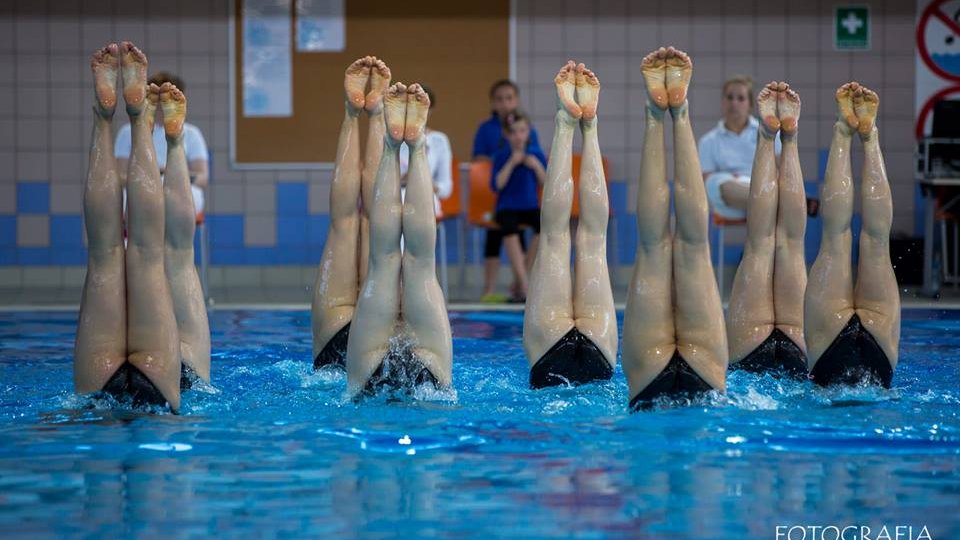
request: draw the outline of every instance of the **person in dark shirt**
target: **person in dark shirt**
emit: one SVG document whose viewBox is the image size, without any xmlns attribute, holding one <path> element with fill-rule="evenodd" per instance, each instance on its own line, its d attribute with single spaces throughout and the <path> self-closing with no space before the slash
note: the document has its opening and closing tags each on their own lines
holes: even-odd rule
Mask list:
<svg viewBox="0 0 960 540">
<path fill-rule="evenodd" d="M 481 160 L 492 160 L 495 153 L 508 145 L 503 133 L 502 123 L 508 116 L 519 108 L 519 90 L 516 84 L 509 80 L 504 79 L 494 83 L 490 90 L 491 116 L 478 127 L 474 141 L 472 156 L 474 161 Z M 498 229 L 487 229 L 484 253 L 485 260 L 484 277 L 484 292 L 481 300 L 488 302 L 502 302 L 508 300 L 505 295 L 495 293 L 496 277 L 500 262 L 499 260 L 503 237 Z M 540 147 L 536 130 L 530 125 L 530 146 Z M 519 296 L 519 277 L 514 275 L 513 293 L 515 297 Z M 521 247 L 524 247 L 523 235 L 519 235 Z"/>
<path fill-rule="evenodd" d="M 494 155 L 491 182 L 491 187 L 497 194 L 495 221 L 499 227 L 512 269 L 517 279 L 516 301 L 525 301 L 528 283 L 528 271 L 535 257 L 540 224 L 538 189 L 546 179 L 546 159 L 541 149 L 531 143 L 530 121 L 526 114 L 518 110 L 508 116 L 504 125 L 504 134 L 508 141 L 508 146 L 498 149 Z M 523 224 L 533 229 L 534 237 L 525 255 L 520 241 L 520 228 Z"/>
</svg>

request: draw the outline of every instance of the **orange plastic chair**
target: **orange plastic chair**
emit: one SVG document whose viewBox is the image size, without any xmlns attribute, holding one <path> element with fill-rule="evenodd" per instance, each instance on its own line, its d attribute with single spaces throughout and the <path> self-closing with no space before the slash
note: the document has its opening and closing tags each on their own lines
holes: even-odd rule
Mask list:
<svg viewBox="0 0 960 540">
<path fill-rule="evenodd" d="M 472 162 L 469 171 L 469 190 L 467 214 L 467 222 L 475 227 L 492 228 L 498 228 L 493 220 L 496 203 L 496 194 L 490 187 L 490 181 L 492 173 L 492 162 L 485 160 Z"/>
<path fill-rule="evenodd" d="M 580 209 L 579 204 L 579 189 L 580 171 L 582 159 L 582 155 L 575 153 L 572 158 L 573 198 L 571 210 L 571 218 L 578 218 Z M 602 157 L 602 165 L 605 181 L 609 192 L 609 183 L 610 179 L 609 168 L 609 161 L 606 157 Z"/>
</svg>

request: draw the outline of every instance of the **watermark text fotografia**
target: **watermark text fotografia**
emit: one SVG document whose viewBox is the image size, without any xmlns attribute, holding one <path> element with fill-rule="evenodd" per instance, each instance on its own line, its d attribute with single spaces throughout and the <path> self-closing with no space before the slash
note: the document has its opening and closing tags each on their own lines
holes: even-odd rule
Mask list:
<svg viewBox="0 0 960 540">
<path fill-rule="evenodd" d="M 867 525 L 777 525 L 775 540 L 935 540 L 926 526 L 902 525 L 885 525 L 872 527 Z"/>
</svg>

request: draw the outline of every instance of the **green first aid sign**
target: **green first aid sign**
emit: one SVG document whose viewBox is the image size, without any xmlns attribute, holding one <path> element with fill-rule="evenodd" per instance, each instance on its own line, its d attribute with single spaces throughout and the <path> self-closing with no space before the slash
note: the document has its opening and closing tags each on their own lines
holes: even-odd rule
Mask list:
<svg viewBox="0 0 960 540">
<path fill-rule="evenodd" d="M 834 27 L 834 47 L 838 50 L 870 50 L 870 19 L 869 6 L 839 6 L 835 8 Z"/>
</svg>

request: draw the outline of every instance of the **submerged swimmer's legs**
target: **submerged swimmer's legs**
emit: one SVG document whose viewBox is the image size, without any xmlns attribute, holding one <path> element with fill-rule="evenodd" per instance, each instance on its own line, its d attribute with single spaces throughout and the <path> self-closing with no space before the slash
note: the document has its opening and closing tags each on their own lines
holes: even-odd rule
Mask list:
<svg viewBox="0 0 960 540">
<path fill-rule="evenodd" d="M 350 325 L 353 318 L 359 289 L 360 211 L 358 205 L 361 189 L 361 171 L 359 133 L 359 117 L 363 109 L 364 101 L 362 92 L 370 72 L 370 56 L 355 61 L 347 68 L 345 78 L 345 111 L 338 139 L 334 176 L 330 193 L 330 223 L 314 289 L 311 314 L 314 367 L 318 368 L 327 365 L 344 365 Z M 367 147 L 367 155 L 373 150 Z"/>
<path fill-rule="evenodd" d="M 806 218 L 804 192 L 796 141 L 797 122 L 800 106 L 799 96 L 785 83 L 770 82 L 757 96 L 763 122 L 758 137 L 747 209 L 748 235 L 743 258 L 736 274 L 727 317 L 727 325 L 731 365 L 754 371 L 806 375 L 802 318 L 803 293 L 806 281 L 803 247 L 803 238 Z M 782 168 L 778 179 L 774 151 L 774 138 L 778 129 L 784 146 Z"/>
<path fill-rule="evenodd" d="M 444 295 L 437 279 L 435 258 L 436 224 L 433 184 L 426 153 L 425 125 L 430 104 L 428 96 L 419 84 L 413 84 L 407 90 L 407 100 L 404 139 L 410 150 L 410 160 L 405 201 L 403 205 L 402 230 L 406 245 L 402 255 L 402 316 L 411 344 L 414 361 L 422 364 L 439 386 L 449 386 L 452 381 L 452 338 Z"/>
<path fill-rule="evenodd" d="M 645 408 L 658 398 L 696 395 L 711 389 L 724 390 L 728 354 L 719 293 L 712 275 L 707 234 L 708 207 L 685 98 L 693 63 L 686 54 L 671 48 L 654 51 L 644 59 L 642 68 L 650 96 L 647 111 L 643 158 L 638 196 L 638 215 L 639 239 L 637 257 L 625 316 L 623 363 L 630 388 L 631 408 Z M 671 240 L 669 229 L 669 194 L 663 148 L 663 117 L 668 106 L 674 121 L 677 231 Z"/>
<path fill-rule="evenodd" d="M 370 254 L 368 270 L 356 305 L 346 359 L 348 391 L 352 396 L 360 393 L 387 354 L 390 340 L 396 333 L 400 312 L 400 286 L 401 260 L 400 243 L 402 220 L 402 208 L 400 195 L 399 148 L 403 141 L 407 104 L 407 89 L 401 82 L 389 87 L 384 97 L 384 116 L 387 126 L 386 135 L 383 140 L 384 148 L 372 191 L 370 221 Z"/>
<path fill-rule="evenodd" d="M 183 124 L 186 112 L 186 98 L 177 87 L 165 82 L 160 88 L 160 101 L 167 143 L 167 157 L 164 181 L 165 219 L 165 246 L 164 265 L 171 292 L 180 340 L 180 349 L 185 377 L 180 383 L 187 388 L 194 376 L 210 382 L 210 332 L 202 289 L 194 261 L 195 210 L 183 142 Z"/>
<path fill-rule="evenodd" d="M 111 44 L 94 53 L 91 63 L 96 89 L 96 102 L 93 108 L 94 123 L 88 173 L 84 191 L 84 213 L 88 244 L 88 264 L 81 302 L 74 355 L 74 381 L 77 392 L 86 393 L 101 390 L 126 360 L 126 287 L 122 216 L 122 193 L 114 155 L 111 124 L 117 101 L 116 86 L 119 69 L 119 49 L 117 44 Z"/>
<path fill-rule="evenodd" d="M 129 42 L 121 44 L 121 62 L 124 99 L 131 119 L 132 147 L 128 176 L 128 242 L 126 256 L 127 300 L 127 342 L 128 362 L 148 379 L 175 411 L 179 410 L 181 362 L 178 331 L 169 287 L 164 270 L 164 205 L 163 192 L 152 140 L 154 113 L 159 100 L 159 88 L 152 84 L 148 92 L 146 84 L 147 57 Z"/>
<path fill-rule="evenodd" d="M 817 260 L 811 271 L 811 279 L 825 285 L 807 289 L 805 309 L 806 333 L 812 377 L 819 384 L 874 382 L 889 386 L 898 357 L 900 318 L 899 295 L 889 256 L 889 235 L 892 219 L 892 202 L 879 145 L 875 119 L 879 101 L 875 93 L 855 83 L 847 83 L 836 92 L 840 117 L 835 127 L 824 189 L 824 237 Z M 853 210 L 853 186 L 850 170 L 849 146 L 852 134 L 857 131 L 866 147 L 861 199 L 863 217 L 857 285 L 854 290 L 850 268 L 851 235 L 849 225 Z M 837 300 L 829 295 L 832 288 L 844 295 Z"/>
<path fill-rule="evenodd" d="M 531 367 L 531 386 L 538 387 L 563 384 L 576 384 L 611 378 L 616 359 L 617 334 L 614 308 L 606 261 L 606 228 L 608 216 L 607 196 L 598 141 L 596 112 L 600 85 L 595 75 L 582 64 L 577 66 L 571 60 L 560 71 L 555 79 L 558 95 L 556 127 L 548 168 L 541 213 L 541 240 L 531 274 L 530 288 L 524 322 L 524 344 Z M 574 285 L 570 272 L 570 215 L 573 195 L 571 174 L 572 138 L 579 119 L 584 133 L 584 149 L 580 185 L 581 219 L 578 227 Z"/>
</svg>

